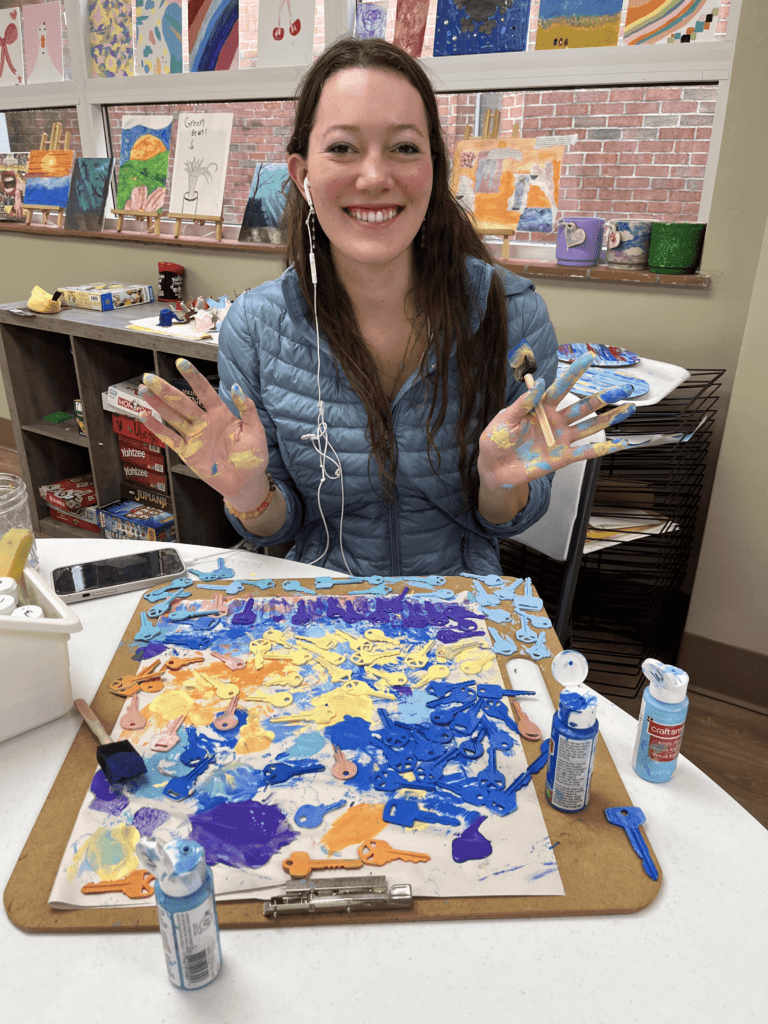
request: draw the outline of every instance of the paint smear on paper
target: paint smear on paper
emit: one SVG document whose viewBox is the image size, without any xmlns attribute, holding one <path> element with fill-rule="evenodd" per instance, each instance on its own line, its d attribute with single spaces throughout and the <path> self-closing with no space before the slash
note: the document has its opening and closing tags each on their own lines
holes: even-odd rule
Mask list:
<svg viewBox="0 0 768 1024">
<path fill-rule="evenodd" d="M 120 824 L 112 828 L 98 827 L 74 856 L 72 863 L 67 872 L 67 881 L 74 882 L 79 872 L 83 866 L 96 873 L 102 881 L 113 881 L 123 877 L 140 866 L 135 853 L 135 846 L 140 834 L 135 826 Z"/>
<path fill-rule="evenodd" d="M 260 867 L 267 863 L 274 854 L 297 838 L 299 833 L 293 830 L 279 808 L 254 801 L 247 801 L 241 803 L 227 804 L 220 803 L 203 813 L 191 815 L 192 831 L 189 837 L 203 846 L 208 864 L 222 863 L 234 867 Z"/>
<path fill-rule="evenodd" d="M 358 804 L 350 808 L 335 821 L 327 833 L 323 837 L 321 842 L 330 854 L 337 853 L 352 845 L 357 846 L 369 839 L 374 838 L 387 826 L 383 819 L 384 804 Z"/>
</svg>

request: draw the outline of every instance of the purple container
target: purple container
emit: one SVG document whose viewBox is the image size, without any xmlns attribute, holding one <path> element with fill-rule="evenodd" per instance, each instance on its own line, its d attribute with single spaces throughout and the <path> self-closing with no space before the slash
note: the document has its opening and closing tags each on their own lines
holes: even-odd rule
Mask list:
<svg viewBox="0 0 768 1024">
<path fill-rule="evenodd" d="M 603 241 L 604 218 L 592 217 L 577 217 L 559 222 L 556 250 L 556 257 L 558 264 L 566 266 L 592 266 L 598 263 Z"/>
</svg>

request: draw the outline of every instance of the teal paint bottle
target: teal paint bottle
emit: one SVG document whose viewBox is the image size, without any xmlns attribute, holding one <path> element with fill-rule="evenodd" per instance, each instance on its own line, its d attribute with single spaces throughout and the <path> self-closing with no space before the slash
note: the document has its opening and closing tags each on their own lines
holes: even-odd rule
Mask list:
<svg viewBox="0 0 768 1024">
<path fill-rule="evenodd" d="M 155 896 L 168 973 L 173 984 L 183 989 L 198 989 L 210 983 L 221 969 L 221 951 L 212 873 L 206 862 L 203 847 L 191 839 L 175 840 L 164 846 L 155 839 L 141 839 L 135 847 L 141 864 L 156 877 Z"/>
<path fill-rule="evenodd" d="M 642 670 L 649 682 L 643 694 L 636 738 L 632 760 L 632 768 L 642 778 L 652 782 L 661 783 L 670 781 L 675 773 L 689 702 L 686 693 L 689 677 L 682 669 L 661 663 L 655 659 L 646 659 L 642 665 Z"/>
</svg>

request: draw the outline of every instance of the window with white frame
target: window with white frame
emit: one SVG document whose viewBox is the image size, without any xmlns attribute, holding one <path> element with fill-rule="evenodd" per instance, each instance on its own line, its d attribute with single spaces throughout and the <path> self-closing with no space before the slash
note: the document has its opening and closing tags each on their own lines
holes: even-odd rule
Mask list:
<svg viewBox="0 0 768 1024">
<path fill-rule="evenodd" d="M 686 46 L 648 45 L 559 50 L 535 50 L 540 0 L 532 0 L 526 52 L 432 57 L 438 1 L 431 2 L 422 57 L 436 87 L 444 130 L 450 147 L 469 124 L 472 135 L 480 132 L 483 109 L 500 109 L 500 134 L 517 130 L 524 136 L 567 138 L 557 207 L 560 215 L 639 216 L 657 220 L 707 220 L 741 0 L 713 0 L 719 14 L 707 39 Z M 196 74 L 92 78 L 88 33 L 89 0 L 64 0 L 63 37 L 66 72 L 64 82 L 1 89 L 0 108 L 5 110 L 11 147 L 23 149 L 49 128 L 53 119 L 64 122 L 76 153 L 88 156 L 118 153 L 120 112 L 228 110 L 235 114 L 224 221 L 235 239 L 256 162 L 284 160 L 284 144 L 292 110 L 292 97 L 304 67 L 260 67 L 258 61 L 258 0 L 240 0 L 240 69 Z M 353 24 L 350 0 L 331 0 L 316 5 L 314 54 Z M 526 244 L 553 242 L 553 235 L 519 233 L 515 240 L 524 255 L 533 255 Z M 389 0 L 386 36 L 394 39 L 396 2 Z M 184 31 L 184 59 L 188 67 L 188 40 Z M 0 10 L 17 5 L 0 0 Z M 629 0 L 624 0 L 623 29 Z"/>
</svg>

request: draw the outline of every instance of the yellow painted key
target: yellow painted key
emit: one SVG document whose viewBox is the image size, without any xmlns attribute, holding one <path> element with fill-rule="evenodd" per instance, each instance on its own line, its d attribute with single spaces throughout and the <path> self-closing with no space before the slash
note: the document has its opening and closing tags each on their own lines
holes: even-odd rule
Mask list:
<svg viewBox="0 0 768 1024">
<path fill-rule="evenodd" d="M 447 665 L 439 665 L 435 664 L 429 668 L 426 672 L 422 674 L 416 683 L 414 688 L 420 688 L 425 686 L 432 681 L 441 681 L 448 677 L 450 670 Z"/>
<path fill-rule="evenodd" d="M 262 691 L 246 692 L 241 693 L 242 699 L 248 701 L 261 702 L 269 704 L 275 707 L 286 707 L 293 703 L 293 694 L 287 691 L 281 691 L 273 693 L 265 693 Z"/>
</svg>

